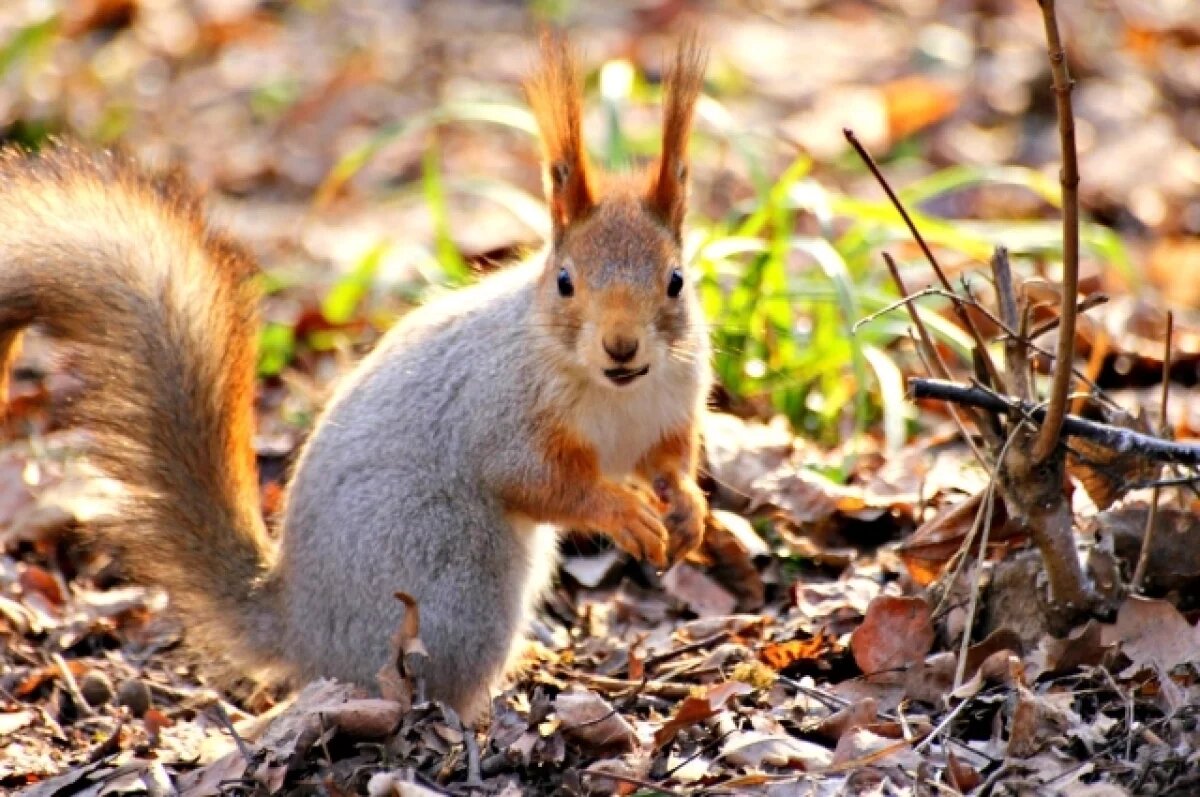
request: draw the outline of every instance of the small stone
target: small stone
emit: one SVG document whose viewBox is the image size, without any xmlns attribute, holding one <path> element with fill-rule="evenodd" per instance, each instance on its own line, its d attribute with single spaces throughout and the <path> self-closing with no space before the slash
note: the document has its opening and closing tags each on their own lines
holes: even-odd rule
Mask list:
<svg viewBox="0 0 1200 797">
<path fill-rule="evenodd" d="M 140 718 L 150 709 L 152 702 L 150 692 L 144 683 L 138 679 L 127 679 L 120 684 L 117 693 L 117 701 L 119 705 L 128 707 L 133 716 Z"/>
<path fill-rule="evenodd" d="M 94 708 L 107 704 L 113 697 L 114 692 L 111 680 L 103 673 L 96 670 L 91 670 L 79 682 L 80 693 L 89 705 Z"/>
</svg>

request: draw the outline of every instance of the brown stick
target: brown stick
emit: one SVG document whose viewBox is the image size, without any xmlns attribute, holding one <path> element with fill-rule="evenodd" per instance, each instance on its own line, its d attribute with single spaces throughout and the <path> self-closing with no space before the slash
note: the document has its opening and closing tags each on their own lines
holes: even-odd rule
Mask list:
<svg viewBox="0 0 1200 797">
<path fill-rule="evenodd" d="M 917 332 L 919 345 L 932 375 L 948 380 L 951 376 L 948 367 L 938 351 L 926 326 L 911 302 L 905 302 L 905 307 Z M 998 443 L 998 437 L 988 417 L 975 408 L 967 408 L 967 412 L 979 431 L 989 443 Z M 909 293 L 897 266 L 890 253 L 884 251 L 882 255 L 890 274 L 902 297 L 908 298 Z M 963 438 L 972 449 L 981 465 L 988 468 L 988 461 L 973 441 L 957 412 L 951 409 L 951 417 L 958 426 Z"/>
<path fill-rule="evenodd" d="M 1161 490 L 1161 485 L 1156 484 L 1153 489 L 1146 525 L 1138 560 L 1132 579 L 1131 588 L 1134 592 L 1141 592 L 1144 578 L 1150 556 Z M 1159 433 L 1165 436 L 1169 426 L 1167 418 L 1171 362 L 1172 358 L 1173 313 L 1168 311 L 1166 317 L 1166 326 L 1163 361 L 1162 386 L 1160 401 L 1160 426 Z"/>
<path fill-rule="evenodd" d="M 880 185 L 908 228 L 913 238 L 923 253 L 945 290 L 950 294 L 955 314 L 971 336 L 987 369 L 992 384 L 998 386 L 1002 384 L 999 373 L 991 359 L 981 333 L 968 313 L 962 300 L 955 291 L 927 243 L 919 231 L 908 212 L 873 158 L 849 128 L 844 128 L 843 134 Z"/>
<path fill-rule="evenodd" d="M 996 246 L 991 263 L 997 293 L 999 313 L 1005 324 L 1011 330 L 1018 330 L 1020 323 L 1020 316 L 1017 304 L 1007 249 L 1002 246 Z M 1004 345 L 1006 370 L 1008 377 L 1008 390 L 1024 401 L 1032 400 L 1031 386 L 1028 379 L 1028 349 L 1026 343 L 1016 334 L 1006 336 Z"/>
<path fill-rule="evenodd" d="M 1200 468 L 1200 446 L 1163 439 L 1122 427 L 1118 427 L 1066 414 L 1062 428 L 1068 435 L 1085 438 L 1120 453 L 1128 453 L 1143 457 L 1148 460 Z M 914 399 L 930 399 L 951 402 L 959 405 L 978 407 L 995 413 L 1029 418 L 1036 422 L 1042 422 L 1046 411 L 1041 407 L 1018 401 L 978 386 L 969 386 L 936 379 L 908 378 L 908 392 Z"/>
<path fill-rule="evenodd" d="M 1063 197 L 1063 252 L 1060 327 L 1053 380 L 1047 412 L 1032 452 L 1034 462 L 1046 462 L 1058 445 L 1071 387 L 1076 325 L 1076 299 L 1078 291 L 1079 227 L 1078 208 L 1078 190 L 1079 178 L 1071 97 L 1072 84 L 1057 23 L 1054 0 L 1038 0 L 1042 11 L 1056 102 L 1062 161 L 1060 175 Z"/>
</svg>

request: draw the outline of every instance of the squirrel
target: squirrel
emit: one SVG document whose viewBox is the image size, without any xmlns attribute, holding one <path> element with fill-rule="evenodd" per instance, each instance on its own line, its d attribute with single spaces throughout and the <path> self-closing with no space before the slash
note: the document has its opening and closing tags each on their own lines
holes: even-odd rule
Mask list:
<svg viewBox="0 0 1200 797">
<path fill-rule="evenodd" d="M 687 38 L 671 58 L 664 86 L 662 155 L 641 173 L 605 174 L 589 164 L 582 138 L 581 87 L 575 55 L 563 37 L 547 35 L 525 91 L 539 127 L 552 236 L 542 253 L 407 313 L 338 385 L 297 459 L 277 535 L 269 534 L 260 507 L 253 434 L 258 309 L 257 266 L 237 243 L 207 226 L 197 194 L 182 179 L 151 180 L 122 158 L 59 144 L 35 155 L 10 149 L 0 156 L 0 363 L 7 373 L 23 330 L 33 324 L 72 346 L 85 389 L 70 408 L 71 422 L 89 430 L 88 460 L 122 488 L 119 509 L 92 525 L 96 537 L 114 549 L 131 579 L 166 589 L 189 641 L 239 677 L 294 686 L 320 676 L 373 686 L 406 610 L 394 593 L 411 594 L 420 610 L 420 636 L 430 656 L 425 692 L 471 721 L 488 712 L 492 692 L 515 664 L 527 622 L 557 569 L 557 531 L 567 527 L 605 535 L 623 550 L 663 568 L 695 547 L 701 538 L 707 503 L 696 482 L 698 424 L 711 381 L 707 330 L 682 252 L 688 173 L 688 139 L 706 62 L 703 46 Z"/>
</svg>

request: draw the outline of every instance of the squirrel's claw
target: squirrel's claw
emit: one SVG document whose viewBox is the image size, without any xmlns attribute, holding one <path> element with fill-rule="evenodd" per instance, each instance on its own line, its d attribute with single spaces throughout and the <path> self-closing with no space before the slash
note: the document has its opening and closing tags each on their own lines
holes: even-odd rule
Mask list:
<svg viewBox="0 0 1200 797">
<path fill-rule="evenodd" d="M 671 478 L 661 474 L 653 480 L 653 488 L 661 508 L 659 512 L 668 531 L 669 541 L 669 563 L 673 565 L 698 547 L 703 537 L 704 519 L 707 513 L 707 502 L 702 492 L 692 479 L 681 477 Z"/>
<path fill-rule="evenodd" d="M 630 493 L 628 502 L 617 511 L 611 526 L 603 530 L 619 548 L 642 560 L 647 561 L 659 568 L 663 568 L 667 565 L 668 533 L 655 508 Z"/>
</svg>

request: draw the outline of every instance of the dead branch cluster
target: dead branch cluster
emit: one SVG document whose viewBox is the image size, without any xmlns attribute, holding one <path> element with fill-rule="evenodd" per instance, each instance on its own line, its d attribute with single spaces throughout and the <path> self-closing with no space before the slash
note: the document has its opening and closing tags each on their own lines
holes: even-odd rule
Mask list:
<svg viewBox="0 0 1200 797">
<path fill-rule="evenodd" d="M 1049 587 L 1049 605 L 1065 619 L 1095 609 L 1098 601 L 1079 562 L 1072 525 L 1073 517 L 1065 488 L 1069 464 L 1100 459 L 1112 470 L 1126 474 L 1109 491 L 1123 493 L 1135 488 L 1153 486 L 1155 504 L 1162 486 L 1200 480 L 1200 446 L 1184 444 L 1133 428 L 1130 423 L 1098 421 L 1068 412 L 1069 407 L 1097 406 L 1106 417 L 1122 415 L 1096 384 L 1074 366 L 1076 324 L 1079 314 L 1104 303 L 1103 295 L 1079 298 L 1079 177 L 1071 96 L 1072 82 L 1052 0 L 1040 0 L 1056 106 L 1062 161 L 1062 273 L 1057 316 L 1049 323 L 1034 324 L 1034 312 L 1046 309 L 1015 280 L 1006 248 L 997 245 L 990 266 L 997 306 L 992 310 L 966 290 L 956 290 L 909 213 L 870 154 L 849 129 L 844 134 L 896 208 L 936 278 L 936 285 L 912 292 L 889 252 L 882 255 L 915 329 L 914 344 L 931 378 L 909 379 L 910 397 L 947 403 L 950 414 L 992 478 L 979 512 L 989 510 L 993 491 L 1002 498 L 1010 518 L 1025 526 L 1042 554 Z M 932 294 L 948 298 L 955 317 L 973 341 L 968 377 L 957 379 L 913 305 L 916 299 Z M 1049 394 L 1041 398 L 1032 365 L 1035 356 L 1051 362 Z M 1162 406 L 1164 424 L 1171 353 L 1171 322 L 1169 314 L 1164 359 Z M 1129 584 L 1135 591 L 1144 577 L 1152 535 L 1147 530 L 1139 563 Z M 985 317 L 1002 332 L 997 340 L 987 341 L 974 319 Z M 1057 341 L 1052 352 L 1038 343 L 1039 337 L 1057 329 Z M 1161 479 L 1163 465 L 1182 467 L 1183 474 Z M 1128 474 L 1150 472 L 1150 479 L 1128 478 Z"/>
</svg>

